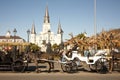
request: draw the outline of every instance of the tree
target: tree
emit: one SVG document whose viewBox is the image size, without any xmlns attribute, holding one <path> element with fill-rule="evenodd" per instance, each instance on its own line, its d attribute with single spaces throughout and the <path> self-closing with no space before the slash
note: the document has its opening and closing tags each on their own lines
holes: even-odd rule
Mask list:
<svg viewBox="0 0 120 80">
<path fill-rule="evenodd" d="M 57 45 L 57 44 L 53 44 L 52 49 L 55 50 L 56 49 L 60 47 Z"/>
<path fill-rule="evenodd" d="M 84 40 L 86 38 L 85 33 L 80 33 L 82 34 L 78 34 L 77 37 L 78 38 Z"/>
<path fill-rule="evenodd" d="M 40 47 L 36 45 L 31 43 L 30 46 L 31 51 L 35 52 L 40 50 Z"/>
</svg>

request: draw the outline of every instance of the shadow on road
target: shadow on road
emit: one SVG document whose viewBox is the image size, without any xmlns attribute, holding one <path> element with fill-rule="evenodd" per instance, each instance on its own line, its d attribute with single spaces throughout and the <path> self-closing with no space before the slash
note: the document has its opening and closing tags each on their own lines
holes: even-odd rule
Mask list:
<svg viewBox="0 0 120 80">
<path fill-rule="evenodd" d="M 58 66 L 60 65 L 54 65 L 58 67 L 51 71 L 53 73 L 66 73 L 71 74 L 83 72 L 90 73 L 97 73 L 99 72 L 89 70 L 88 68 L 84 68 L 83 66 L 78 67 L 78 70 L 77 71 L 65 72 L 62 71 L 61 67 Z M 36 65 L 35 67 L 32 63 L 32 65 L 29 65 L 25 70 L 23 73 L 27 73 L 36 72 L 35 69 L 36 71 Z M 47 65 L 39 65 L 40 73 L 49 73 L 49 66 Z M 12 72 L 12 70 L 10 69 L 0 69 L 0 72 L 4 72 L 2 73 L 7 72 Z M 120 70 L 115 70 L 112 72 L 116 72 L 120 73 Z M 105 74 L 107 73 L 102 73 Z M 101 74 L 101 73 L 100 72 L 100 74 Z"/>
</svg>

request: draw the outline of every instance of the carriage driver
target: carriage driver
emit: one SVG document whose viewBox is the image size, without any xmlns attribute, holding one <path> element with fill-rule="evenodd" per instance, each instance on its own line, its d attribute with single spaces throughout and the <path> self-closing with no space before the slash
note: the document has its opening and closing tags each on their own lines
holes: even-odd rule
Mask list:
<svg viewBox="0 0 120 80">
<path fill-rule="evenodd" d="M 97 50 L 93 47 L 89 47 L 89 55 L 91 56 L 95 55 L 96 51 Z"/>
<path fill-rule="evenodd" d="M 88 48 L 86 47 L 85 46 L 84 55 L 86 58 L 90 53 Z"/>
</svg>

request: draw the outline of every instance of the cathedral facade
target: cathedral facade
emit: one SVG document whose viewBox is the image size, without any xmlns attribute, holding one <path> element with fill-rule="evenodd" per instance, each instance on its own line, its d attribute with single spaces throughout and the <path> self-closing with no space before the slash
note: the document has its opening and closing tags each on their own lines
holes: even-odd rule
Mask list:
<svg viewBox="0 0 120 80">
<path fill-rule="evenodd" d="M 35 29 L 35 25 L 33 22 L 32 27 L 29 38 L 29 40 L 30 43 L 33 43 L 41 47 L 42 47 L 43 44 L 47 44 L 49 42 L 52 44 L 50 45 L 57 44 L 58 45 L 62 43 L 63 39 L 63 31 L 61 27 L 60 21 L 59 20 L 58 26 L 58 30 L 56 32 L 58 33 L 54 34 L 55 33 L 51 31 L 50 19 L 48 9 L 48 5 L 45 10 L 45 14 L 44 19 L 42 30 L 39 34 L 37 34 Z"/>
</svg>

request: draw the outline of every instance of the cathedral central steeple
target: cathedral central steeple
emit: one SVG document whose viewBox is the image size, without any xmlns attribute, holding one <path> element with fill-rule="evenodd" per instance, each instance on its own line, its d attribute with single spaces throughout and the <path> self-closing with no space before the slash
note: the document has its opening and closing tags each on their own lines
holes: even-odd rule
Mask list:
<svg viewBox="0 0 120 80">
<path fill-rule="evenodd" d="M 48 10 L 48 6 L 47 6 L 45 11 L 44 22 L 45 23 L 50 23 Z"/>
<path fill-rule="evenodd" d="M 43 33 L 48 33 L 48 32 L 50 29 L 50 21 L 48 9 L 48 6 L 46 6 L 44 19 L 43 28 Z"/>
</svg>

